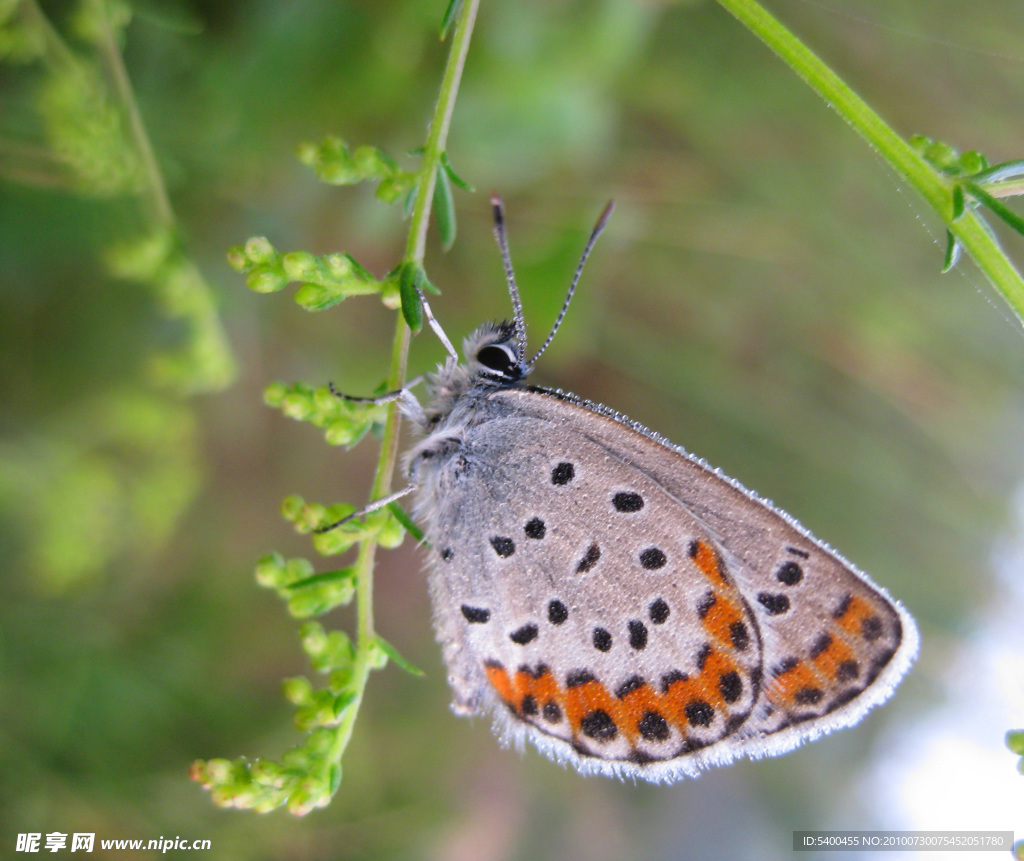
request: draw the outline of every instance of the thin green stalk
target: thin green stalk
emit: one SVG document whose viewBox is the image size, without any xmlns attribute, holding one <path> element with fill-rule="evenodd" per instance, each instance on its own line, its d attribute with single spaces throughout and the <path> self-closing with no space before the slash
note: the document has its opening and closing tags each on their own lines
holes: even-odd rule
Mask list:
<svg viewBox="0 0 1024 861">
<path fill-rule="evenodd" d="M 438 102 L 432 119 L 423 157 L 420 180 L 414 206 L 406 252 L 406 261 L 422 263 L 425 251 L 426 236 L 437 171 L 440 166 L 451 118 L 477 11 L 479 0 L 467 0 L 460 11 L 453 36 L 451 51 L 442 81 Z"/>
<path fill-rule="evenodd" d="M 440 164 L 477 11 L 479 0 L 466 0 L 459 14 L 452 37 L 452 44 L 425 147 L 406 249 L 406 260 L 422 264 L 437 171 Z M 355 566 L 355 576 L 357 587 L 357 652 L 353 674 L 353 688 L 357 693 L 356 699 L 345 712 L 333 745 L 334 761 L 339 760 L 349 741 L 371 667 L 372 647 L 376 636 L 373 625 L 373 573 L 377 541 L 371 538 L 361 543 Z M 392 403 L 388 412 L 370 498 L 378 499 L 388 494 L 398 457 L 400 418 L 397 403 Z M 387 390 L 397 390 L 404 385 L 411 332 L 400 313 L 397 318 Z"/>
<path fill-rule="evenodd" d="M 175 219 L 160 169 L 143 121 L 117 44 L 103 3 L 98 0 L 94 0 L 96 18 L 102 22 L 100 46 L 102 56 L 111 78 L 127 119 L 129 132 L 142 166 L 146 182 L 145 199 L 150 212 L 150 216 L 155 225 L 165 229 L 173 227 Z"/>
<path fill-rule="evenodd" d="M 760 39 L 852 126 L 879 154 L 895 170 L 920 193 L 974 258 L 978 266 L 1024 323 L 1024 282 L 976 214 L 968 210 L 954 221 L 952 201 L 953 182 L 938 173 L 818 57 L 755 0 L 717 0 L 720 4 Z"/>
</svg>

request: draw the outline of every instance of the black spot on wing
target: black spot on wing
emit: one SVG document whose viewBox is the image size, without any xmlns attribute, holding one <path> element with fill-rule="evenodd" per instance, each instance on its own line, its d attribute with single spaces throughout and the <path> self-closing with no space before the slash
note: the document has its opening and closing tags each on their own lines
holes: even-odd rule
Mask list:
<svg viewBox="0 0 1024 861">
<path fill-rule="evenodd" d="M 757 594 L 757 601 L 762 605 L 769 615 L 780 615 L 786 613 L 790 608 L 790 603 L 789 599 L 786 595 L 779 593 L 774 593 L 762 592 Z"/>
<path fill-rule="evenodd" d="M 532 623 L 527 623 L 516 630 L 509 635 L 511 641 L 519 645 L 526 645 L 538 637 L 538 628 L 536 624 Z"/>
<path fill-rule="evenodd" d="M 461 611 L 465 619 L 472 624 L 481 624 L 486 623 L 490 620 L 491 614 L 490 609 L 475 607 L 463 604 L 461 607 Z"/>
<path fill-rule="evenodd" d="M 596 542 L 591 544 L 584 555 L 577 564 L 576 573 L 585 573 L 591 570 L 601 558 L 601 552 L 599 547 Z"/>
<path fill-rule="evenodd" d="M 494 550 L 499 557 L 506 558 L 512 556 L 515 551 L 515 544 L 511 538 L 498 536 L 490 537 L 490 542 Z"/>
<path fill-rule="evenodd" d="M 563 486 L 572 481 L 575 476 L 575 469 L 573 463 L 564 461 L 557 464 L 551 471 L 551 483 L 557 486 Z"/>
<path fill-rule="evenodd" d="M 562 625 L 568 618 L 569 613 L 567 606 L 561 601 L 556 599 L 550 601 L 548 605 L 548 618 L 552 625 Z"/>
<path fill-rule="evenodd" d="M 614 508 L 618 511 L 624 513 L 634 513 L 640 511 L 644 506 L 643 498 L 638 493 L 632 492 L 618 492 L 613 496 L 612 501 Z"/>
<path fill-rule="evenodd" d="M 656 570 L 664 567 L 667 561 L 667 557 L 663 551 L 656 547 L 651 547 L 642 551 L 639 555 L 640 564 L 646 569 L 651 570 Z"/>
<path fill-rule="evenodd" d="M 649 615 L 652 622 L 659 625 L 664 623 L 668 618 L 670 614 L 670 609 L 668 604 L 663 599 L 658 598 L 649 605 Z"/>
</svg>

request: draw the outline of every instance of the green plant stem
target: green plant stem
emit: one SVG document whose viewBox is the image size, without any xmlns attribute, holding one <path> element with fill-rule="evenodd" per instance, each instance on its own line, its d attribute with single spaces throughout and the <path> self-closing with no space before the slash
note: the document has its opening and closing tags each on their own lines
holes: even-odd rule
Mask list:
<svg viewBox="0 0 1024 861">
<path fill-rule="evenodd" d="M 466 0 L 455 24 L 451 47 L 424 152 L 406 250 L 406 259 L 421 264 L 424 257 L 434 185 L 445 143 L 476 16 L 479 0 Z M 332 761 L 337 762 L 348 744 L 369 675 L 375 637 L 372 600 L 374 563 L 377 544 L 373 537 L 361 543 L 355 566 L 357 590 L 357 653 L 353 670 L 353 688 L 358 694 L 344 714 L 334 741 Z M 396 402 L 390 406 L 385 424 L 380 452 L 370 498 L 378 499 L 388 495 L 398 456 L 400 417 Z M 404 386 L 411 333 L 402 315 L 398 313 L 387 386 L 392 392 Z"/>
<path fill-rule="evenodd" d="M 920 193 L 974 258 L 978 266 L 1024 323 L 1024 281 L 975 213 L 968 211 L 954 222 L 952 207 L 953 182 L 938 173 L 818 57 L 755 0 L 717 0 L 720 4 L 760 39 L 852 126 L 879 154 L 888 164 Z"/>
<path fill-rule="evenodd" d="M 144 199 L 152 222 L 161 229 L 168 229 L 174 227 L 175 219 L 160 169 L 146 130 L 117 44 L 103 3 L 98 0 L 93 0 L 97 19 L 103 23 L 99 45 L 102 57 L 126 116 L 130 136 L 140 160 L 145 179 Z"/>
</svg>

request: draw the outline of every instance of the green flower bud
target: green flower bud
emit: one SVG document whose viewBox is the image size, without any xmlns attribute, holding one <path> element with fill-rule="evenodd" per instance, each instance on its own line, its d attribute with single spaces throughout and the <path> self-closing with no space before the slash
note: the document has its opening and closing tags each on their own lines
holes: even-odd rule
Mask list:
<svg viewBox="0 0 1024 861">
<path fill-rule="evenodd" d="M 337 555 L 346 551 L 357 541 L 358 537 L 339 528 L 325 533 L 313 535 L 313 544 L 318 553 L 325 556 Z M 328 524 L 334 520 L 327 520 Z"/>
<path fill-rule="evenodd" d="M 244 272 L 249 268 L 249 261 L 242 246 L 232 246 L 227 253 L 227 261 L 232 268 L 239 273 Z"/>
<path fill-rule="evenodd" d="M 294 297 L 297 304 L 307 310 L 312 311 L 324 310 L 337 304 L 345 298 L 345 294 L 335 286 L 327 286 L 310 282 L 302 284 L 296 292 Z"/>
<path fill-rule="evenodd" d="M 335 279 L 340 281 L 348 278 L 353 275 L 353 267 L 351 262 L 347 256 L 339 253 L 325 255 L 322 259 L 322 262 L 330 276 Z"/>
<path fill-rule="evenodd" d="M 287 582 L 292 583 L 306 578 L 312 575 L 314 571 L 312 564 L 307 560 L 300 557 L 288 559 L 286 564 Z"/>
<path fill-rule="evenodd" d="M 312 413 L 312 405 L 309 398 L 303 394 L 295 392 L 291 392 L 284 397 L 280 406 L 285 415 L 296 420 L 304 420 Z"/>
<path fill-rule="evenodd" d="M 263 396 L 265 404 L 272 407 L 277 408 L 281 405 L 288 391 L 287 387 L 281 382 L 270 383 L 265 389 Z"/>
<path fill-rule="evenodd" d="M 377 536 L 378 543 L 382 548 L 389 549 L 393 549 L 401 545 L 404 539 L 405 531 L 401 523 L 395 518 L 391 516 L 381 529 Z"/>
<path fill-rule="evenodd" d="M 247 286 L 256 293 L 270 293 L 279 291 L 286 285 L 287 279 L 278 272 L 263 265 L 258 265 L 251 269 L 246 279 Z"/>
<path fill-rule="evenodd" d="M 312 685 L 305 677 L 292 677 L 283 681 L 283 692 L 286 699 L 295 705 L 305 705 L 309 703 L 312 693 Z"/>
<path fill-rule="evenodd" d="M 295 521 L 300 516 L 302 511 L 305 506 L 305 500 L 299 495 L 291 494 L 293 495 L 286 496 L 281 505 L 281 513 L 284 518 L 290 521 Z"/>
<path fill-rule="evenodd" d="M 353 422 L 353 420 L 345 418 L 340 418 L 329 423 L 325 431 L 325 438 L 329 445 L 342 445 L 347 446 L 354 442 L 359 435 L 362 429 L 359 423 Z"/>
<path fill-rule="evenodd" d="M 302 251 L 294 251 L 284 255 L 281 262 L 283 270 L 290 280 L 301 281 L 315 278 L 318 272 L 317 258 L 308 252 Z"/>
<path fill-rule="evenodd" d="M 254 265 L 268 262 L 273 260 L 276 255 L 276 251 L 270 242 L 264 237 L 252 237 L 245 243 L 244 252 L 250 263 Z"/>
<path fill-rule="evenodd" d="M 255 569 L 255 576 L 258 584 L 266 588 L 275 588 L 283 584 L 286 575 L 284 559 L 278 554 L 274 553 L 263 556 L 259 561 Z"/>
</svg>

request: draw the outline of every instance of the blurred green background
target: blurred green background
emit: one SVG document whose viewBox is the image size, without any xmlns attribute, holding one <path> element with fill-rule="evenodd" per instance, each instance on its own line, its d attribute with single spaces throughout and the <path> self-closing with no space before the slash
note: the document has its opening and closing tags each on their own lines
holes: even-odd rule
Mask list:
<svg viewBox="0 0 1024 861">
<path fill-rule="evenodd" d="M 500 749 L 484 721 L 455 719 L 432 630 L 421 557 L 411 543 L 378 557 L 377 629 L 428 674 L 419 680 L 392 668 L 372 677 L 334 804 L 303 819 L 219 810 L 186 774 L 194 757 L 276 756 L 297 741 L 280 680 L 307 671 L 293 621 L 250 574 L 261 554 L 314 555 L 277 513 L 286 493 L 326 502 L 366 500 L 375 453 L 372 439 L 348 454 L 262 404 L 263 386 L 279 378 L 369 393 L 385 376 L 394 317 L 373 299 L 352 299 L 321 315 L 302 312 L 286 294 L 256 296 L 225 263 L 226 247 L 263 234 L 282 250 L 347 251 L 378 276 L 400 260 L 407 225 L 368 188 L 321 185 L 293 156 L 297 143 L 332 133 L 402 155 L 423 142 L 447 49 L 436 37 L 444 0 L 153 2 L 139 3 L 123 37 L 123 59 L 191 260 L 210 288 L 239 374 L 228 389 L 186 396 L 154 381 L 154 360 L 188 341 L 189 328 L 166 295 L 111 272 L 111 249 L 137 238 L 147 219 L 133 163 L 112 179 L 74 182 L 67 155 L 104 125 L 102 104 L 61 127 L 55 70 L 4 45 L 0 77 L 0 537 L 4 596 L 0 606 L 0 856 L 12 857 L 17 832 L 95 832 L 99 837 L 211 838 L 216 859 L 609 859 L 790 856 L 792 828 L 877 828 L 872 768 L 899 761 L 900 743 L 955 698 L 949 688 L 1022 566 L 996 550 L 1021 539 L 1014 501 L 1024 480 L 1024 340 L 1019 323 L 969 264 L 940 277 L 942 226 L 833 113 L 713 1 L 603 0 L 483 2 L 447 147 L 456 169 L 478 192 L 456 192 L 460 237 L 447 255 L 432 240 L 426 271 L 443 292 L 432 307 L 455 341 L 482 320 L 509 313 L 485 193 L 504 195 L 514 258 L 535 340 L 551 325 L 590 224 L 610 196 L 619 206 L 591 261 L 568 319 L 533 380 L 609 404 L 682 444 L 791 512 L 903 600 L 922 626 L 922 657 L 891 703 L 848 730 L 777 760 L 738 764 L 673 787 L 630 786 L 567 772 L 534 754 Z M 1017 0 L 776 3 L 768 4 L 904 135 L 920 132 L 1001 161 L 1024 156 L 1024 25 Z M 97 54 L 74 30 L 75 3 L 41 3 L 63 42 L 90 64 Z M 444 354 L 429 332 L 413 342 L 410 373 L 428 371 Z M 969 714 L 993 713 L 1013 679 L 971 693 Z M 892 827 L 1024 829 L 1024 822 L 939 821 Z M 964 734 L 997 749 L 1001 740 L 967 719 Z M 985 783 L 968 789 L 996 805 L 1006 791 Z M 966 763 L 950 756 L 946 778 L 954 792 Z M 325 621 L 352 630 L 349 611 Z M 1020 237 L 1005 244 L 1020 265 Z"/>
</svg>

